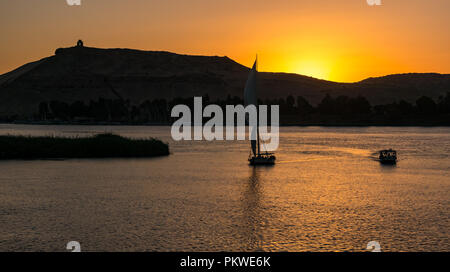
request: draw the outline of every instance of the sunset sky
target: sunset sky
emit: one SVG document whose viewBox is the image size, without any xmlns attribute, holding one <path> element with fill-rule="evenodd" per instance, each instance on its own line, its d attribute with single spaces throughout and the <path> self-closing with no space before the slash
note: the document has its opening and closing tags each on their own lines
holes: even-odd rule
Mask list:
<svg viewBox="0 0 450 272">
<path fill-rule="evenodd" d="M 260 57 L 259 70 L 265 71 L 298 73 L 324 79 L 342 82 L 354 82 L 369 77 L 395 73 L 418 72 L 450 73 L 450 0 L 382 0 L 382 6 L 369 6 L 366 0 L 226 0 L 82 0 L 82 6 L 68 6 L 65 0 L 1 0 L 0 5 L 0 73 L 4 73 L 24 64 L 53 54 L 56 48 L 72 46 L 79 39 L 83 39 L 86 46 L 109 48 L 130 48 L 148 50 L 161 50 L 186 54 L 227 56 L 246 66 L 251 66 L 256 53 Z"/>
</svg>

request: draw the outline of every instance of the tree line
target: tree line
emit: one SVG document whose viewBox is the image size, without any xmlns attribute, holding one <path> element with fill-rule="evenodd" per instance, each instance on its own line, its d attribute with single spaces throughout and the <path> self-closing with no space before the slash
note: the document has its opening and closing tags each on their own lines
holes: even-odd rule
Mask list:
<svg viewBox="0 0 450 272">
<path fill-rule="evenodd" d="M 280 105 L 280 123 L 286 125 L 292 124 L 343 125 L 385 124 L 399 125 L 403 124 L 418 125 L 424 124 L 437 125 L 450 125 L 450 93 L 445 94 L 436 101 L 426 96 L 419 97 L 414 104 L 402 100 L 388 104 L 372 106 L 367 99 L 361 96 L 355 97 L 342 96 L 334 97 L 327 94 L 317 106 L 311 105 L 308 100 L 301 96 L 295 98 L 291 96 L 284 98 L 259 100 L 260 105 Z M 96 101 L 92 100 L 88 103 L 81 101 L 76 101 L 72 103 L 68 103 L 55 100 L 40 103 L 35 119 L 42 121 L 89 122 L 113 122 L 143 124 L 170 124 L 175 120 L 170 117 L 172 107 L 179 104 L 184 104 L 193 109 L 193 98 L 176 98 L 171 100 L 161 99 L 147 100 L 138 105 L 133 105 L 129 100 L 100 98 Z M 225 106 L 243 104 L 242 98 L 228 96 L 227 99 L 211 101 L 206 94 L 203 98 L 203 106 L 210 104 L 217 104 L 225 110 Z"/>
</svg>

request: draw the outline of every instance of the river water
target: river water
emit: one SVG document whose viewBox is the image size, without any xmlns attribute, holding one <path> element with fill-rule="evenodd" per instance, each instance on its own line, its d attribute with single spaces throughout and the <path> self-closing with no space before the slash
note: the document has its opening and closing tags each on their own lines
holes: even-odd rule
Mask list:
<svg viewBox="0 0 450 272">
<path fill-rule="evenodd" d="M 278 162 L 274 167 L 249 167 L 247 160 L 249 149 L 249 142 L 231 141 L 191 141 L 175 142 L 171 140 L 170 127 L 118 126 L 58 126 L 0 125 L 0 134 L 83 136 L 107 131 L 134 138 L 157 137 L 170 144 L 171 155 L 167 157 L 144 159 L 89 159 L 10 161 L 0 161 L 0 251 L 65 251 L 68 241 L 79 241 L 82 251 L 364 251 L 369 241 L 378 241 L 383 251 L 450 251 L 450 128 L 394 127 L 283 127 L 280 133 L 280 147 L 276 153 Z M 384 166 L 375 160 L 377 149 L 394 148 L 400 153 L 397 166 Z"/>
</svg>

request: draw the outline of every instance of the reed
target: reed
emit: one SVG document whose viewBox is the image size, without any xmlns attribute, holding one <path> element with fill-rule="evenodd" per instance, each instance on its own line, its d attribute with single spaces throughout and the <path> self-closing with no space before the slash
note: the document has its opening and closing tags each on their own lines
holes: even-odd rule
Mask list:
<svg viewBox="0 0 450 272">
<path fill-rule="evenodd" d="M 131 139 L 108 133 L 95 135 L 90 137 L 66 137 L 44 136 L 35 137 L 33 136 L 0 136 L 0 159 L 42 159 L 73 158 L 110 158 L 133 157 L 151 157 L 169 155 L 169 145 L 155 138 L 143 139 Z"/>
</svg>

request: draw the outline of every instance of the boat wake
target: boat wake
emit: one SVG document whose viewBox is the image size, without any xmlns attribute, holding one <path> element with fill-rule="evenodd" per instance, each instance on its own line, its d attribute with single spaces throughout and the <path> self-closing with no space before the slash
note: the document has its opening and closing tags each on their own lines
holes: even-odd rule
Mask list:
<svg viewBox="0 0 450 272">
<path fill-rule="evenodd" d="M 304 162 L 316 161 L 325 160 L 330 160 L 334 158 L 312 158 L 310 159 L 304 159 L 296 160 L 280 161 L 276 162 L 279 163 L 287 163 Z"/>
</svg>

